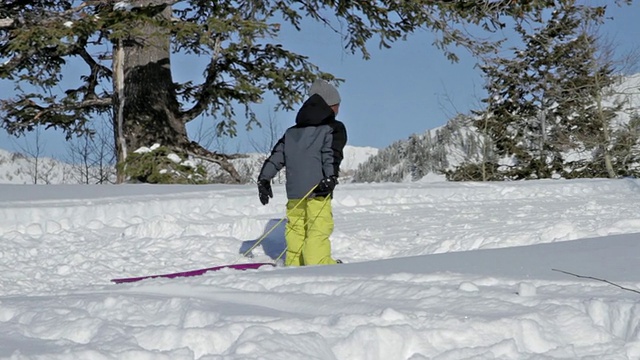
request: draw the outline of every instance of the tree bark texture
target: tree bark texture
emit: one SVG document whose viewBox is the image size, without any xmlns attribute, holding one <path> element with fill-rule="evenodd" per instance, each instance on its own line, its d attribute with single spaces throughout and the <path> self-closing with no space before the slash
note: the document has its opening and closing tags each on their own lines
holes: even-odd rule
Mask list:
<svg viewBox="0 0 640 360">
<path fill-rule="evenodd" d="M 171 72 L 170 51 L 170 35 L 166 29 L 148 23 L 137 25 L 129 39 L 118 41 L 114 46 L 114 122 L 117 162 L 125 162 L 129 153 L 141 147 L 149 147 L 156 143 L 178 151 L 197 156 L 219 164 L 231 177 L 236 182 L 241 182 L 241 177 L 225 156 L 214 153 L 189 140 L 185 123 L 183 119 Z M 167 6 L 157 15 L 169 20 L 172 12 L 170 6 Z M 119 173 L 118 182 L 126 180 Z"/>
<path fill-rule="evenodd" d="M 123 99 L 119 99 L 116 106 L 123 106 L 122 113 L 123 121 L 121 130 L 129 152 L 144 146 L 150 146 L 156 143 L 170 147 L 185 148 L 189 142 L 185 124 L 179 120 L 180 105 L 177 100 L 171 72 L 170 57 L 170 38 L 168 33 L 160 27 L 149 24 L 143 24 L 133 31 L 135 36 L 122 43 L 124 54 L 123 64 L 124 86 L 122 93 Z M 160 15 L 167 18 L 171 15 L 171 7 L 166 7 Z"/>
</svg>

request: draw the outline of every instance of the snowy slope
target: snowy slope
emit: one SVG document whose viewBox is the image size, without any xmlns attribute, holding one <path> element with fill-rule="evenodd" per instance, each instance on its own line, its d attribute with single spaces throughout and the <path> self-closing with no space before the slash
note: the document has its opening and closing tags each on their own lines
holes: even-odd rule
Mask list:
<svg viewBox="0 0 640 360">
<path fill-rule="evenodd" d="M 160 186 L 0 185 L 0 341 L 0 359 L 365 359 L 640 359 L 640 294 L 640 274 L 636 271 L 640 252 L 640 216 L 636 210 L 640 199 L 640 180 L 588 180 L 493 183 L 451 183 L 433 180 L 402 184 L 339 184 L 333 204 L 336 227 L 332 239 L 334 255 L 347 264 L 301 268 L 268 268 L 246 272 L 220 271 L 193 278 L 152 280 L 120 285 L 108 283 L 111 278 L 177 271 L 223 264 L 270 260 L 284 249 L 284 230 L 281 225 L 256 248 L 253 260 L 240 255 L 282 217 L 285 202 L 283 186 L 276 185 L 272 204 L 260 206 L 254 186 Z M 564 272 L 605 279 L 613 283 L 574 276 Z"/>
<path fill-rule="evenodd" d="M 36 183 L 43 184 L 58 184 L 68 182 L 65 174 L 70 168 L 68 165 L 51 158 L 42 158 L 36 159 L 0 149 L 0 183 L 27 184 L 32 184 Z"/>
<path fill-rule="evenodd" d="M 36 159 L 0 149 L 0 184 L 35 184 L 37 179 L 37 184 L 71 184 L 78 183 L 77 179 L 83 178 L 77 174 L 79 170 L 73 166 L 62 161 L 49 158 Z M 358 147 L 347 145 L 344 150 L 344 158 L 341 168 L 343 176 L 348 177 L 357 167 L 371 156 L 376 154 L 378 149 L 370 147 Z M 231 161 L 240 173 L 256 178 L 266 156 L 265 154 L 249 153 L 247 157 Z M 215 175 L 221 169 L 216 165 L 210 167 L 210 174 Z"/>
<path fill-rule="evenodd" d="M 341 165 L 341 170 L 344 172 L 351 172 L 356 169 L 359 165 L 378 153 L 379 149 L 371 147 L 358 147 L 347 145 L 344 150 L 344 157 L 343 161 Z"/>
</svg>

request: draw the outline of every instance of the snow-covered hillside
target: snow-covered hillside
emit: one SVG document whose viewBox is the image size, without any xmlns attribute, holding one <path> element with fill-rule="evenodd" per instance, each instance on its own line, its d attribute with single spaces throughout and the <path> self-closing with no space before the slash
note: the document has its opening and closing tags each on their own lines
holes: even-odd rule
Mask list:
<svg viewBox="0 0 640 360">
<path fill-rule="evenodd" d="M 70 166 L 60 161 L 50 158 L 37 158 L 30 157 L 0 149 L 0 183 L 11 184 L 53 184 L 72 183 L 71 179 L 69 175 Z"/>
<path fill-rule="evenodd" d="M 379 149 L 371 147 L 357 147 L 346 145 L 344 152 L 344 157 L 343 162 L 341 166 L 341 172 L 349 173 L 356 169 L 359 165 L 378 153 Z"/>
<path fill-rule="evenodd" d="M 80 166 L 74 165 L 50 158 L 41 158 L 37 159 L 0 149 L 0 183 L 9 184 L 69 184 L 86 183 L 82 173 L 87 171 Z M 346 180 L 359 165 L 377 153 L 378 149 L 370 147 L 359 147 L 347 145 L 344 150 L 344 159 L 341 167 L 342 175 Z M 256 177 L 266 156 L 265 154 L 249 153 L 247 157 L 231 161 L 240 173 L 252 178 Z M 221 171 L 218 166 L 214 165 L 208 167 L 211 176 Z"/>
<path fill-rule="evenodd" d="M 484 139 L 472 124 L 474 116 L 463 114 L 459 114 L 444 125 L 426 131 L 420 134 L 413 134 L 407 139 L 398 141 L 386 148 L 380 149 L 377 156 L 371 157 L 364 169 L 358 170 L 355 174 L 355 179 L 362 182 L 373 181 L 409 181 L 418 179 L 429 173 L 441 173 L 447 170 L 452 170 L 465 163 L 481 163 L 486 149 L 483 148 Z M 605 107 L 623 104 L 622 108 L 616 113 L 611 125 L 612 129 L 618 129 L 629 123 L 633 115 L 640 116 L 640 73 L 633 75 L 621 77 L 616 85 L 612 87 L 603 103 Z M 565 154 L 566 159 L 589 159 L 593 155 L 589 152 L 577 153 L 572 150 Z"/>
</svg>

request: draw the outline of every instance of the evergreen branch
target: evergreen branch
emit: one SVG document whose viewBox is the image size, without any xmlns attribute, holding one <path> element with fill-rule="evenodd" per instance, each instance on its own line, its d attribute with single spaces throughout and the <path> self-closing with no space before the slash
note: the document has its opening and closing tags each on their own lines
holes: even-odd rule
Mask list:
<svg viewBox="0 0 640 360">
<path fill-rule="evenodd" d="M 302 4 L 301 4 L 311 17 L 321 22 L 335 33 L 340 34 L 340 31 L 332 25 L 330 21 L 319 13 L 314 5 L 309 3 L 308 1 L 303 1 Z M 297 24 L 293 26 L 295 26 L 297 30 L 300 30 L 300 28 L 298 24 Z"/>
<path fill-rule="evenodd" d="M 33 117 L 33 122 L 37 122 L 41 118 L 47 115 L 58 112 L 63 112 L 75 110 L 81 110 L 98 106 L 111 106 L 113 102 L 111 97 L 100 98 L 90 99 L 75 103 L 66 105 L 52 105 L 47 107 L 43 107 L 34 103 L 30 106 L 26 106 L 22 109 L 30 107 L 30 108 L 37 109 L 36 113 Z"/>
<path fill-rule="evenodd" d="M 0 64 L 0 73 L 4 73 L 7 74 L 11 73 L 27 58 L 29 54 L 25 53 L 20 54 L 12 57 L 2 64 Z"/>
<path fill-rule="evenodd" d="M 163 6 L 171 6 L 180 2 L 184 0 L 146 0 L 144 1 L 132 1 L 128 3 L 130 4 L 132 9 L 136 9 L 152 7 Z M 102 1 L 97 1 L 95 2 L 99 3 Z"/>
<path fill-rule="evenodd" d="M 48 17 L 37 19 L 37 26 L 46 28 L 52 24 L 58 23 L 64 19 L 70 19 L 74 13 L 78 13 L 89 5 L 99 5 L 102 1 L 86 1 L 77 6 L 61 12 L 48 14 Z M 29 62 L 37 52 L 37 50 L 32 48 L 26 51 L 17 52 L 13 51 L 10 58 L 4 64 L 0 65 L 0 70 L 4 73 L 10 73 L 16 70 L 20 66 Z M 15 28 L 20 26 L 24 27 L 27 25 L 8 17 L 0 20 L 0 29 L 9 28 Z M 8 43 L 4 43 L 1 48 L 3 52 L 7 49 Z M 10 38 L 14 38 L 16 35 L 10 35 Z M 76 45 L 75 48 L 79 48 L 82 46 Z M 82 54 L 77 51 L 78 56 Z M 23 18 L 21 22 L 25 22 Z M 86 46 L 86 43 L 82 45 Z M 81 49 L 85 51 L 87 49 Z"/>
<path fill-rule="evenodd" d="M 575 274 L 570 272 L 556 269 L 552 269 L 552 271 L 555 271 L 581 278 L 589 279 L 599 281 L 612 285 L 621 289 L 624 290 L 640 294 L 640 291 L 622 286 L 608 280 L 594 277 Z"/>
<path fill-rule="evenodd" d="M 101 1 L 85 1 L 77 6 L 61 12 L 57 13 L 48 14 L 49 16 L 45 18 L 38 19 L 39 24 L 42 26 L 46 26 L 49 24 L 55 23 L 62 19 L 70 17 L 71 15 L 80 11 L 88 6 L 92 5 L 96 5 L 101 3 Z M 16 20 L 9 18 L 4 19 L 0 20 L 0 25 L 2 20 L 8 20 L 13 24 Z"/>
</svg>

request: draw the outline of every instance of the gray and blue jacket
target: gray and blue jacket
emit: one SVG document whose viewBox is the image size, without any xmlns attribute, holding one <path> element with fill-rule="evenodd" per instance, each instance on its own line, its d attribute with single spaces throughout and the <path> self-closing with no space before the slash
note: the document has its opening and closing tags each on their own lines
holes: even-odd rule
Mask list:
<svg viewBox="0 0 640 360">
<path fill-rule="evenodd" d="M 347 141 L 346 129 L 343 123 L 336 120 L 334 112 L 318 94 L 311 96 L 302 106 L 296 117 L 296 124 L 288 129 L 274 147 L 271 154 L 265 161 L 258 177 L 258 181 L 265 180 L 270 181 L 282 168 L 286 166 L 286 189 L 288 199 L 301 199 L 316 185 L 325 177 L 339 176 L 339 168 L 343 158 L 343 150 Z M 325 196 L 330 194 L 322 193 L 315 193 L 311 196 Z"/>
</svg>

